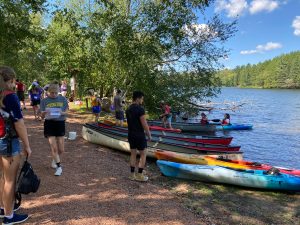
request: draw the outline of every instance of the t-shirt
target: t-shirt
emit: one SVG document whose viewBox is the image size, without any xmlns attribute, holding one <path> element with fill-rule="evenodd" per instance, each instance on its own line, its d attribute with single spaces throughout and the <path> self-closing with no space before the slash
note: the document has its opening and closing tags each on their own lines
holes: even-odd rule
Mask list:
<svg viewBox="0 0 300 225">
<path fill-rule="evenodd" d="M 60 88 L 62 92 L 63 91 L 67 91 L 67 84 L 62 84 Z"/>
<path fill-rule="evenodd" d="M 145 135 L 143 127 L 140 121 L 140 117 L 144 115 L 145 115 L 145 111 L 141 106 L 136 104 L 133 104 L 129 106 L 130 107 L 126 110 L 126 114 L 128 126 L 128 137 L 145 137 Z"/>
<path fill-rule="evenodd" d="M 17 122 L 18 120 L 23 118 L 23 116 L 22 114 L 19 100 L 16 94 L 12 93 L 14 94 L 10 94 L 6 95 L 3 101 L 4 106 L 3 110 L 10 114 L 12 117 L 14 122 Z"/>
<path fill-rule="evenodd" d="M 30 93 L 30 97 L 31 101 L 36 101 L 41 99 L 41 94 L 39 93 Z"/>
<path fill-rule="evenodd" d="M 23 83 L 19 82 L 18 83 L 17 81 L 16 86 L 17 91 L 24 91 L 25 89 L 25 85 Z"/>
<path fill-rule="evenodd" d="M 55 98 L 46 97 L 44 100 L 43 98 L 40 105 L 41 111 L 45 111 L 50 110 L 53 112 L 57 112 L 60 111 L 65 112 L 68 108 L 68 103 L 66 98 L 60 95 L 59 95 Z M 64 121 L 66 118 L 66 116 L 65 115 L 55 116 L 53 114 L 53 118 L 52 119 L 50 114 L 50 117 L 46 118 L 48 120 Z M 55 110 L 56 109 L 58 110 Z"/>
<path fill-rule="evenodd" d="M 122 105 L 122 100 L 121 96 L 117 95 L 114 97 L 114 103 L 115 111 L 122 111 L 123 110 Z"/>
<path fill-rule="evenodd" d="M 166 105 L 165 106 L 165 114 L 169 115 L 171 113 L 171 109 L 170 106 Z"/>
</svg>

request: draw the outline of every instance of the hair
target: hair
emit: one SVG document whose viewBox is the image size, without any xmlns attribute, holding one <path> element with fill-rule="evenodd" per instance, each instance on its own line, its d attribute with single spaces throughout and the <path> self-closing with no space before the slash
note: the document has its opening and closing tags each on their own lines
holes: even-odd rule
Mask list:
<svg viewBox="0 0 300 225">
<path fill-rule="evenodd" d="M 134 97 L 132 97 L 134 102 L 136 100 L 139 98 L 140 98 L 144 97 L 144 93 L 140 91 L 134 91 L 132 96 Z"/>
<path fill-rule="evenodd" d="M 230 119 L 230 114 L 226 113 L 225 112 L 225 117 L 226 119 Z"/>
<path fill-rule="evenodd" d="M 206 114 L 205 113 L 201 113 L 201 116 L 206 116 Z"/>
<path fill-rule="evenodd" d="M 6 82 L 11 80 L 15 78 L 16 78 L 16 74 L 14 70 L 10 67 L 6 66 L 0 66 L 0 107 L 4 107 L 3 103 L 4 95 L 4 91 L 9 89 Z"/>
<path fill-rule="evenodd" d="M 57 92 L 58 94 L 59 90 L 59 85 L 55 83 L 50 83 L 50 84 L 47 91 L 50 92 Z"/>
<path fill-rule="evenodd" d="M 119 88 L 117 91 L 117 94 L 121 94 L 121 90 Z"/>
</svg>

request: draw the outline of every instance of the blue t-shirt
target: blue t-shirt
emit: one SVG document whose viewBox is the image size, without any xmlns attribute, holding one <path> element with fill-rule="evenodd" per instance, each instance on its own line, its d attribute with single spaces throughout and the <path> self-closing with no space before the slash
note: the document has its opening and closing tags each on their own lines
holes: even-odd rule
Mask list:
<svg viewBox="0 0 300 225">
<path fill-rule="evenodd" d="M 14 122 L 17 122 L 18 120 L 23 118 L 23 116 L 22 114 L 19 100 L 16 94 L 14 93 L 12 94 L 10 94 L 6 95 L 3 101 L 4 106 L 3 110 L 10 114 L 12 117 Z"/>
<path fill-rule="evenodd" d="M 63 112 L 65 112 L 68 108 L 68 102 L 66 98 L 62 96 L 59 95 L 55 98 L 51 98 L 49 97 L 42 99 L 40 106 L 41 111 L 46 111 L 47 107 L 48 109 L 51 108 L 59 109 Z M 66 120 L 66 116 L 65 115 L 61 115 L 57 118 L 52 118 L 52 120 L 62 121 Z"/>
</svg>

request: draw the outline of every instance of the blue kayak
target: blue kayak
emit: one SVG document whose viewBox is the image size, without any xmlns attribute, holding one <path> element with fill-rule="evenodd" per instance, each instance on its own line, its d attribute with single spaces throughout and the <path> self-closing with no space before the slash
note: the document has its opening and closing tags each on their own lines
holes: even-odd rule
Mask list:
<svg viewBox="0 0 300 225">
<path fill-rule="evenodd" d="M 287 191 L 293 191 L 300 192 L 300 177 L 291 175 L 278 173 L 274 174 L 269 174 L 263 170 L 240 170 L 217 166 L 216 166 L 185 164 L 178 163 L 161 160 L 157 160 L 157 164 L 161 172 L 166 176 L 185 179 L 201 181 L 206 182 L 210 182 L 228 184 L 241 186 L 255 188 L 274 190 Z"/>
<path fill-rule="evenodd" d="M 228 125 L 223 125 L 217 126 L 217 130 L 249 130 L 253 128 L 253 125 L 251 124 L 232 124 Z"/>
</svg>

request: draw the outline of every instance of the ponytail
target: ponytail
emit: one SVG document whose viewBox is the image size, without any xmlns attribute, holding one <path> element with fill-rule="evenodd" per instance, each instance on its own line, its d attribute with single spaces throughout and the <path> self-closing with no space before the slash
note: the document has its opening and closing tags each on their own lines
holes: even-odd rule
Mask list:
<svg viewBox="0 0 300 225">
<path fill-rule="evenodd" d="M 4 107 L 3 102 L 4 96 L 5 98 L 4 91 L 8 89 L 7 82 L 8 81 L 13 79 L 16 78 L 16 74 L 14 70 L 11 68 L 7 66 L 0 66 L 0 107 Z"/>
</svg>

